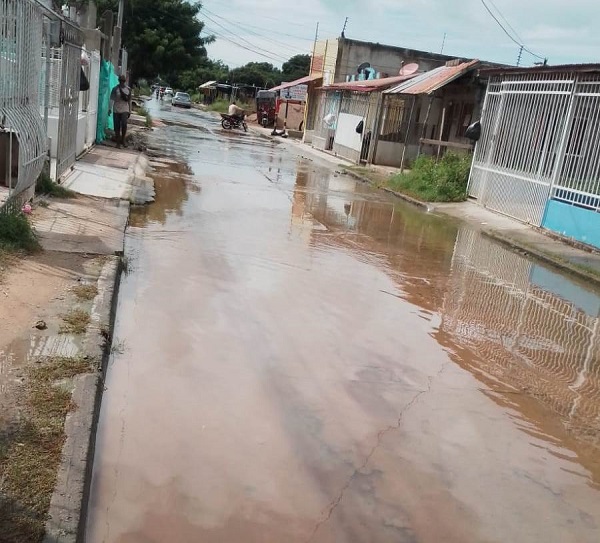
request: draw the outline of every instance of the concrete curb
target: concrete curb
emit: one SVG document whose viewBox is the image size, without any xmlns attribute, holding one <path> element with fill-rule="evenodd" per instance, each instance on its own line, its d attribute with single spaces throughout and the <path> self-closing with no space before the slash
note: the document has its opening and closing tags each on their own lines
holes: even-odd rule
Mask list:
<svg viewBox="0 0 600 543">
<path fill-rule="evenodd" d="M 130 202 L 135 205 L 141 205 L 150 203 L 155 201 L 155 191 L 154 180 L 146 175 L 149 168 L 149 159 L 145 154 L 140 153 L 137 160 L 132 169 Z"/>
<path fill-rule="evenodd" d="M 494 230 L 486 229 L 482 229 L 482 234 L 521 254 L 533 257 L 547 264 L 560 271 L 594 283 L 600 287 L 600 276 L 594 274 L 574 265 L 571 263 L 557 256 L 537 250 L 536 248 L 524 244 L 512 238 L 506 236 Z"/>
<path fill-rule="evenodd" d="M 92 319 L 84 339 L 84 355 L 97 364 L 97 372 L 76 378 L 72 397 L 77 409 L 68 415 L 65 424 L 66 441 L 64 445 L 55 488 L 51 501 L 44 543 L 76 543 L 84 540 L 87 509 L 93 464 L 97 424 L 103 390 L 103 378 L 110 353 L 110 339 L 112 335 L 121 268 L 121 261 L 119 257 L 112 257 L 104 266 L 98 280 L 98 294 L 94 300 L 92 310 Z"/>
</svg>

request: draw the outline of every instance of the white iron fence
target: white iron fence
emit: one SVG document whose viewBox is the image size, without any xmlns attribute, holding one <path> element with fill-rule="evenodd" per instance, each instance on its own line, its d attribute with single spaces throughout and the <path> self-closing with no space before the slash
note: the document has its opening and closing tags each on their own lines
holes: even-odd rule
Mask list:
<svg viewBox="0 0 600 543">
<path fill-rule="evenodd" d="M 79 108 L 80 77 L 81 67 L 81 44 L 66 42 L 62 46 L 60 54 L 61 66 L 60 75 L 59 102 L 58 134 L 56 164 L 56 179 L 60 178 L 75 161 L 76 155 Z"/>
<path fill-rule="evenodd" d="M 19 200 L 30 193 L 42 169 L 47 151 L 45 130 L 39 111 L 39 90 L 38 81 L 41 65 L 43 15 L 38 6 L 28 0 L 0 0 L 0 171 L 0 184 L 9 192 L 7 208 L 18 206 Z"/>
<path fill-rule="evenodd" d="M 556 73 L 545 72 L 494 76 L 490 79 L 482 116 L 482 138 L 477 144 L 468 189 L 469 195 L 487 207 L 522 221 L 540 226 L 548 199 L 552 197 L 594 209 L 600 209 L 600 74 Z"/>
</svg>

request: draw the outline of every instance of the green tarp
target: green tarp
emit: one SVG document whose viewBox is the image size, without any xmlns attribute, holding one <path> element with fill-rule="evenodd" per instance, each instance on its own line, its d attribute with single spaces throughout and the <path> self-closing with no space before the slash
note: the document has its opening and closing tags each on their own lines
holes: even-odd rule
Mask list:
<svg viewBox="0 0 600 543">
<path fill-rule="evenodd" d="M 106 129 L 114 130 L 113 119 L 108 115 L 110 98 L 110 94 L 112 90 L 118 83 L 118 77 L 112 64 L 108 61 L 102 59 L 100 69 L 99 86 L 98 109 L 97 129 L 96 138 L 97 144 L 103 141 L 107 138 L 105 133 Z"/>
</svg>

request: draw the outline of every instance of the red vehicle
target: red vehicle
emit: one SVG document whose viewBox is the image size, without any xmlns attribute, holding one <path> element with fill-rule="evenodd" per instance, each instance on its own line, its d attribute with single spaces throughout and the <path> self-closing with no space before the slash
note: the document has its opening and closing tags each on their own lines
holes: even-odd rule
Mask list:
<svg viewBox="0 0 600 543">
<path fill-rule="evenodd" d="M 275 91 L 259 90 L 256 96 L 256 103 L 257 119 L 258 123 L 265 127 L 274 124 L 276 117 L 276 100 L 277 94 Z"/>
</svg>

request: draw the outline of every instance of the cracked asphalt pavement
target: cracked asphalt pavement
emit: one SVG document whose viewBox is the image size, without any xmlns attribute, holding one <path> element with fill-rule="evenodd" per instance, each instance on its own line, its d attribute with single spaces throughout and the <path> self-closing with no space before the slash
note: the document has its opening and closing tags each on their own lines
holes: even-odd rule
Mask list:
<svg viewBox="0 0 600 543">
<path fill-rule="evenodd" d="M 114 351 L 110 361 L 99 426 L 86 536 L 87 543 L 410 543 L 527 542 L 596 543 L 600 540 L 600 458 L 598 454 L 600 343 L 594 331 L 595 292 L 556 274 L 499 246 L 468 227 L 413 208 L 335 172 L 335 167 L 315 157 L 299 157 L 290 146 L 249 133 L 222 131 L 218 118 L 206 113 L 175 111 L 151 102 L 152 116 L 168 122 L 153 133 L 148 144 L 178 161 L 154 160 L 157 203 L 133 210 L 125 244 L 130 271 L 123 277 L 118 304 Z"/>
</svg>

